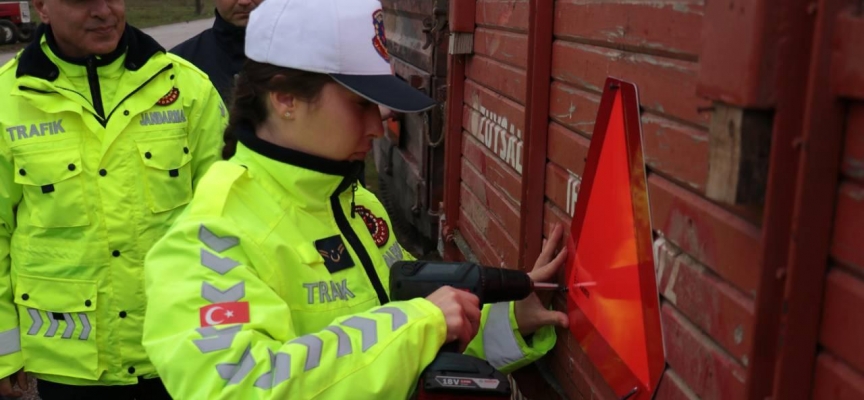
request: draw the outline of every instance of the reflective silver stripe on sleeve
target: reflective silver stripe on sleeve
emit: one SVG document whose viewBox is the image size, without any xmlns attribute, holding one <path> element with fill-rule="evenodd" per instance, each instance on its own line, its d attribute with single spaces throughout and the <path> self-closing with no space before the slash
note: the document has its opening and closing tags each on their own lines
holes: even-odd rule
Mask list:
<svg viewBox="0 0 864 400">
<path fill-rule="evenodd" d="M 345 331 L 341 328 L 337 326 L 328 326 L 325 330 L 332 332 L 338 336 L 338 341 L 337 358 L 340 358 L 353 352 L 352 344 L 351 343 L 350 338 Z"/>
<path fill-rule="evenodd" d="M 245 295 L 245 283 L 241 281 L 241 282 L 224 291 L 223 292 L 207 282 L 203 282 L 202 287 L 201 296 L 212 303 L 235 302 L 241 300 Z"/>
<path fill-rule="evenodd" d="M 91 326 L 89 322 L 89 319 L 86 314 L 82 313 L 78 313 L 79 319 L 82 325 L 82 331 L 79 336 L 79 340 L 88 340 L 91 330 Z"/>
<path fill-rule="evenodd" d="M 207 353 L 220 350 L 224 350 L 230 348 L 237 333 L 239 333 L 242 327 L 238 325 L 219 330 L 213 327 L 198 328 L 197 331 L 202 335 L 203 339 L 197 339 L 193 341 L 202 353 Z"/>
<path fill-rule="evenodd" d="M 256 387 L 266 390 L 281 383 L 290 379 L 291 365 L 290 366 L 291 359 L 290 355 L 285 353 L 274 353 L 269 349 L 271 370 L 258 378 L 255 383 Z"/>
<path fill-rule="evenodd" d="M 49 328 L 46 332 L 45 337 L 54 337 L 59 326 L 59 321 L 54 318 L 53 313 L 48 313 L 48 318 L 50 321 Z"/>
<path fill-rule="evenodd" d="M 356 329 L 361 331 L 362 343 L 362 351 L 365 352 L 371 347 L 378 343 L 376 320 L 354 316 L 342 322 L 341 325 Z"/>
<path fill-rule="evenodd" d="M 220 237 L 216 235 L 202 224 L 199 230 L 199 239 L 208 247 L 218 253 L 220 253 L 236 246 L 239 244 L 239 238 L 235 237 Z"/>
<path fill-rule="evenodd" d="M 228 380 L 228 384 L 231 385 L 240 383 L 250 372 L 256 363 L 251 354 L 251 346 L 246 349 L 237 363 L 226 363 L 218 364 L 216 367 L 219 374 L 223 379 Z"/>
<path fill-rule="evenodd" d="M 225 274 L 236 267 L 241 264 L 230 258 L 222 258 L 215 255 L 207 250 L 202 248 L 201 251 L 201 264 L 223 276 Z"/>
<path fill-rule="evenodd" d="M 19 327 L 17 327 L 1 332 L 0 333 L 0 356 L 3 356 L 21 351 L 20 336 L 20 331 Z"/>
<path fill-rule="evenodd" d="M 76 325 L 70 313 L 63 313 L 63 316 L 66 323 L 66 328 L 62 336 L 63 339 L 70 339 L 76 327 Z"/>
<path fill-rule="evenodd" d="M 394 332 L 407 323 L 407 315 L 401 310 L 397 308 L 391 307 L 384 307 L 377 310 L 373 311 L 373 313 L 384 313 L 392 315 L 392 324 L 391 328 Z"/>
<path fill-rule="evenodd" d="M 496 303 L 492 305 L 490 311 L 483 329 L 483 342 L 486 359 L 492 366 L 498 369 L 524 358 L 525 356 L 520 347 L 515 337 L 514 331 L 510 324 L 510 304 L 506 302 L 501 303 Z"/>
<path fill-rule="evenodd" d="M 308 371 L 317 367 L 320 365 L 321 356 L 323 345 L 323 340 L 316 336 L 311 334 L 302 336 L 290 341 L 289 344 L 294 343 L 301 344 L 307 347 L 307 353 L 305 363 L 304 371 Z"/>
<path fill-rule="evenodd" d="M 41 313 L 37 310 L 32 308 L 28 308 L 28 312 L 33 322 L 27 333 L 29 335 L 36 335 L 44 324 L 44 320 L 42 318 Z"/>
</svg>

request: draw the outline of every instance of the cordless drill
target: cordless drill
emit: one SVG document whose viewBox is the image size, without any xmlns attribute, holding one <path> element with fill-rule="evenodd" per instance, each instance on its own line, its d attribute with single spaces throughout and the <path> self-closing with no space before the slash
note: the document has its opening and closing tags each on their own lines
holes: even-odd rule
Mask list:
<svg viewBox="0 0 864 400">
<path fill-rule="evenodd" d="M 526 272 L 483 266 L 477 264 L 464 262 L 444 262 L 400 261 L 392 265 L 390 279 L 390 294 L 392 300 L 407 300 L 420 297 L 427 297 L 441 287 L 448 286 L 475 294 L 483 304 L 521 300 L 527 297 L 535 290 L 554 290 L 559 288 L 557 284 L 534 283 Z M 459 353 L 456 342 L 442 347 L 441 351 L 422 373 L 418 386 L 417 400 L 438 399 L 511 398 L 511 388 L 507 378 L 484 360 Z"/>
</svg>

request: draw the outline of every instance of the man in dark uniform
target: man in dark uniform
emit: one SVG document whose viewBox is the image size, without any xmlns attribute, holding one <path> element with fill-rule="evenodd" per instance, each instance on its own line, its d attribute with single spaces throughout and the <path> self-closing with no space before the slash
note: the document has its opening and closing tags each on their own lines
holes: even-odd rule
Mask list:
<svg viewBox="0 0 864 400">
<path fill-rule="evenodd" d="M 216 15 L 213 27 L 208 29 L 173 48 L 171 52 L 189 61 L 209 75 L 210 79 L 222 97 L 226 104 L 230 104 L 230 97 L 234 82 L 234 77 L 240 70 L 246 58 L 244 52 L 245 34 L 250 12 L 265 0 L 216 0 Z"/>
</svg>

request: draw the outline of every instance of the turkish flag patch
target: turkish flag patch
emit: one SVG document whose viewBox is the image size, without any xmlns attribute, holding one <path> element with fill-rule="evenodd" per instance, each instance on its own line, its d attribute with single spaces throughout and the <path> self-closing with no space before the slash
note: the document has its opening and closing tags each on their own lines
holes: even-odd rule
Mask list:
<svg viewBox="0 0 864 400">
<path fill-rule="evenodd" d="M 199 313 L 201 326 L 203 327 L 219 325 L 250 323 L 249 302 L 226 302 L 222 303 L 212 304 L 201 308 Z"/>
</svg>

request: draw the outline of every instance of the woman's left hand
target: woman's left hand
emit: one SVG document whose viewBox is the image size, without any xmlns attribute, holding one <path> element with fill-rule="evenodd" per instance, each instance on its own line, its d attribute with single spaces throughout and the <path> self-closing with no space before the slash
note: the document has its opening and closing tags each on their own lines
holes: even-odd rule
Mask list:
<svg viewBox="0 0 864 400">
<path fill-rule="evenodd" d="M 544 326 L 553 325 L 564 328 L 568 327 L 569 321 L 568 316 L 561 312 L 550 310 L 543 305 L 536 293 L 532 293 L 529 297 L 515 303 L 515 317 L 522 337 L 528 336 Z M 556 250 L 559 246 L 564 230 L 561 225 L 556 225 L 548 239 L 544 239 L 543 247 L 533 269 L 529 274 L 533 282 L 545 282 L 555 277 L 560 266 L 564 264 L 567 258 L 567 251 L 566 247 L 556 254 Z"/>
</svg>

